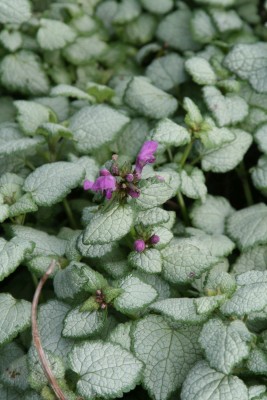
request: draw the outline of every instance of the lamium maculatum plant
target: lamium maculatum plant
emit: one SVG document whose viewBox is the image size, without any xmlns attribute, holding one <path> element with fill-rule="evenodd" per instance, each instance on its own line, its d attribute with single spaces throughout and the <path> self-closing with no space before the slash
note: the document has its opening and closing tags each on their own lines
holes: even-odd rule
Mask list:
<svg viewBox="0 0 267 400">
<path fill-rule="evenodd" d="M 141 400 L 267 400 L 267 42 L 267 5 L 262 0 L 0 0 L 0 223 L 0 400 L 106 400 L 110 399 Z"/>
</svg>

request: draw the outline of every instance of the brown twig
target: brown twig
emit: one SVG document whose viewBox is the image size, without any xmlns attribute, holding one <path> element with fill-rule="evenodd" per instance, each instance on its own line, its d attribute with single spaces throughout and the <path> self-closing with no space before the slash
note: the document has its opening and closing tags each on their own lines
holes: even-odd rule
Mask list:
<svg viewBox="0 0 267 400">
<path fill-rule="evenodd" d="M 31 318 L 32 324 L 32 334 L 34 345 L 37 351 L 42 367 L 50 385 L 54 392 L 56 396 L 59 400 L 67 400 L 64 394 L 58 384 L 49 365 L 48 361 L 46 357 L 42 346 L 37 324 L 37 309 L 40 295 L 43 287 L 48 278 L 53 272 L 56 265 L 56 261 L 52 260 L 50 264 L 48 269 L 39 282 L 35 292 L 32 304 Z"/>
</svg>

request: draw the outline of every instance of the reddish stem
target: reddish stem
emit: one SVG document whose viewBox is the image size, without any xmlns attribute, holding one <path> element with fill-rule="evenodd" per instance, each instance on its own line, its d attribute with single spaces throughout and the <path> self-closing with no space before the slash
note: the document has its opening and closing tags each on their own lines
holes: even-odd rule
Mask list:
<svg viewBox="0 0 267 400">
<path fill-rule="evenodd" d="M 50 264 L 48 269 L 39 282 L 35 292 L 32 304 L 31 318 L 32 324 L 32 334 L 34 345 L 37 351 L 42 367 L 50 385 L 54 392 L 56 396 L 59 400 L 67 400 L 64 394 L 58 384 L 54 376 L 46 357 L 42 346 L 37 323 L 37 309 L 40 295 L 43 287 L 48 278 L 53 272 L 56 265 L 56 261 L 52 260 Z"/>
</svg>

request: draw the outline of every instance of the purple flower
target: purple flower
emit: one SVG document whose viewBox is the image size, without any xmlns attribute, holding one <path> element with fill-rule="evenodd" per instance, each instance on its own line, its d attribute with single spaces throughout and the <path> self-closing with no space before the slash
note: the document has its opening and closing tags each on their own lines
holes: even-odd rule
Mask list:
<svg viewBox="0 0 267 400">
<path fill-rule="evenodd" d="M 101 176 L 97 178 L 95 182 L 92 182 L 88 180 L 85 180 L 83 186 L 85 190 L 89 190 L 89 189 L 96 192 L 101 191 L 102 193 L 105 192 L 105 195 L 107 199 L 111 199 L 113 190 L 116 190 L 116 178 L 114 177 L 110 174 L 106 175 L 101 175 Z"/>
<path fill-rule="evenodd" d="M 134 242 L 134 247 L 135 251 L 139 252 L 139 253 L 144 251 L 146 247 L 146 245 L 144 241 L 145 240 L 139 239 Z"/>
<path fill-rule="evenodd" d="M 99 173 L 101 177 L 102 176 L 107 176 L 111 175 L 110 171 L 109 171 L 106 169 L 101 169 Z"/>
<path fill-rule="evenodd" d="M 158 143 L 155 141 L 146 141 L 143 145 L 137 157 L 135 167 L 135 172 L 140 174 L 142 171 L 144 166 L 149 163 L 153 163 L 155 162 L 155 158 L 154 154 L 156 151 L 158 147 Z"/>
<path fill-rule="evenodd" d="M 126 178 L 126 181 L 131 182 L 134 180 L 134 175 L 132 173 L 128 173 L 130 174 L 127 174 L 125 178 Z"/>
<path fill-rule="evenodd" d="M 153 234 L 150 238 L 150 243 L 152 244 L 156 244 L 160 241 L 160 237 L 157 235 Z"/>
</svg>

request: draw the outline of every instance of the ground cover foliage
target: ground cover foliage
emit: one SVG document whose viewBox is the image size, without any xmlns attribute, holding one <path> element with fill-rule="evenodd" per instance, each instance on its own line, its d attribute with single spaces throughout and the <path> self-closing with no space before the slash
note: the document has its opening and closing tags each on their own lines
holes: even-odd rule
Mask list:
<svg viewBox="0 0 267 400">
<path fill-rule="evenodd" d="M 262 0 L 197 0 L 187 1 L 163 0 L 56 0 L 0 0 L 0 92 L 0 223 L 0 396 L 1 400 L 56 400 L 42 368 L 31 335 L 31 302 L 39 280 L 47 270 L 52 260 L 56 260 L 56 268 L 43 288 L 38 309 L 38 324 L 42 345 L 52 372 L 67 400 L 140 399 L 169 400 L 267 400 L 267 119 L 267 7 Z"/>
</svg>

